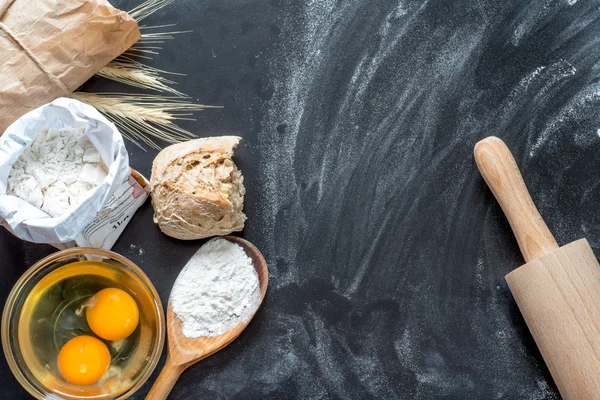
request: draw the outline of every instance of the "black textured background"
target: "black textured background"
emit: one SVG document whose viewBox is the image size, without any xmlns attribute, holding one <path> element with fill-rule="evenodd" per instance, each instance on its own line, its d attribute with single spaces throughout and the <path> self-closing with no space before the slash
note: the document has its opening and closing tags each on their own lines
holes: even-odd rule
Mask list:
<svg viewBox="0 0 600 400">
<path fill-rule="evenodd" d="M 256 244 L 267 257 L 271 274 L 269 293 L 254 321 L 234 344 L 186 371 L 172 393 L 172 399 L 401 399 L 558 399 L 558 394 L 504 282 L 504 275 L 523 262 L 504 216 L 477 172 L 472 156 L 474 143 L 487 135 L 498 135 L 511 147 L 542 215 L 561 245 L 585 236 L 597 252 L 600 248 L 599 180 L 600 124 L 600 1 L 372 0 L 179 0 L 146 20 L 149 25 L 176 23 L 178 30 L 194 30 L 169 42 L 151 65 L 188 75 L 177 79 L 180 89 L 201 103 L 225 106 L 198 114 L 198 121 L 182 124 L 200 136 L 235 134 L 245 138 L 235 157 L 245 176 L 247 225 L 242 235 Z M 113 249 L 137 262 L 155 284 L 165 304 L 178 271 L 202 242 L 182 242 L 164 237 L 154 225 L 149 201 L 136 215 Z M 24 243 L 1 231 L 2 268 L 0 297 L 3 301 L 20 274 L 34 262 L 53 251 L 50 247 Z M 2 398 L 26 398 L 4 361 L 0 363 Z M 143 152 L 130 144 L 131 165 L 148 176 L 155 151 Z M 115 90 L 116 86 L 97 80 L 87 85 L 88 90 Z M 138 1 L 114 1 L 125 10 L 133 7 Z M 134 398 L 142 399 L 158 372 Z"/>
</svg>

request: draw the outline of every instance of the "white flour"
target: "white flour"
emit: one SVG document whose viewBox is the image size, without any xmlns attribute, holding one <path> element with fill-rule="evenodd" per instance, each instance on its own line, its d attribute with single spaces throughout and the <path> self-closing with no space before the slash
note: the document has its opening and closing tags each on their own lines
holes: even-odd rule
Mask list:
<svg viewBox="0 0 600 400">
<path fill-rule="evenodd" d="M 65 213 L 67 209 L 80 203 L 107 177 L 107 171 L 98 151 L 89 139 L 82 128 L 75 129 L 51 129 L 40 132 L 35 139 L 24 151 L 13 166 L 8 179 L 8 189 L 7 194 L 19 197 L 53 217 L 58 217 Z"/>
<path fill-rule="evenodd" d="M 188 262 L 179 275 L 174 285 L 171 295 L 171 305 L 174 312 L 181 321 L 184 335 L 189 338 L 195 338 L 203 336 L 217 336 L 250 319 L 260 299 L 258 276 L 251 260 L 240 246 L 225 239 L 216 238 L 210 241 L 200 248 Z"/>
</svg>

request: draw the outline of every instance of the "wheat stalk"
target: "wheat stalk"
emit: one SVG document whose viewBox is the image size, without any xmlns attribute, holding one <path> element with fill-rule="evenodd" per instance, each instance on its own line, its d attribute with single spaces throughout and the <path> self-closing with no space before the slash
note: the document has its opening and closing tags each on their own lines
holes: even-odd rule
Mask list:
<svg viewBox="0 0 600 400">
<path fill-rule="evenodd" d="M 158 44 L 164 44 L 166 40 L 170 40 L 175 38 L 175 35 L 194 32 L 191 29 L 186 31 L 149 32 L 142 32 L 140 40 L 134 45 L 124 52 L 125 55 L 139 57 L 144 54 L 143 58 L 152 59 L 148 54 L 156 55 L 159 54 L 158 50 L 162 50 L 162 46 L 154 46 Z M 175 24 L 167 24 L 165 25 L 140 27 L 141 31 L 175 26 Z"/>
<path fill-rule="evenodd" d="M 198 111 L 208 108 L 219 108 L 215 107 L 189 103 L 185 99 L 160 95 L 136 95 L 120 93 L 98 93 L 74 92 L 71 97 L 93 106 L 112 120 L 120 127 L 124 136 L 142 149 L 141 142 L 155 149 L 161 149 L 149 136 L 170 143 L 175 143 L 193 138 L 194 134 L 176 125 L 174 120 L 195 120 L 189 117 L 193 114 L 184 111 Z"/>
<path fill-rule="evenodd" d="M 174 2 L 176 0 L 148 0 L 129 11 L 128 14 L 133 18 L 139 23 L 158 10 Z"/>
<path fill-rule="evenodd" d="M 165 42 L 165 40 L 170 40 L 175 38 L 174 34 L 175 35 L 194 32 L 192 30 L 180 31 L 153 32 L 150 32 L 144 30 L 159 29 L 176 26 L 175 24 L 164 24 L 166 25 L 150 26 L 146 26 L 140 27 L 141 32 L 142 31 L 140 40 L 136 43 L 147 44 L 161 44 Z"/>
</svg>

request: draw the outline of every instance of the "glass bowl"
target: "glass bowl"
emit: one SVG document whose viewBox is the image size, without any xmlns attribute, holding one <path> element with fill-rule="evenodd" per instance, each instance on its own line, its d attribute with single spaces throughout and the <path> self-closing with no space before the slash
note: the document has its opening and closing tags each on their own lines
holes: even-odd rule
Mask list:
<svg viewBox="0 0 600 400">
<path fill-rule="evenodd" d="M 139 389 L 149 377 L 158 363 L 163 348 L 165 336 L 165 318 L 160 299 L 153 285 L 141 269 L 125 257 L 106 250 L 93 248 L 74 248 L 57 252 L 39 261 L 25 272 L 11 290 L 3 311 L 1 331 L 4 354 L 13 373 L 21 385 L 37 399 L 57 398 L 72 399 L 125 399 Z M 73 314 L 63 313 L 69 303 L 69 299 L 65 293 L 85 293 L 72 291 L 73 287 L 77 290 L 86 285 L 86 279 L 92 284 L 101 278 L 114 283 L 134 297 L 139 309 L 139 325 L 132 337 L 130 347 L 124 356 L 116 359 L 124 363 L 115 369 L 120 372 L 108 375 L 96 384 L 85 386 L 74 385 L 64 380 L 56 370 L 54 353 L 62 346 L 57 338 L 71 328 L 68 323 L 73 320 Z M 77 302 L 92 294 L 75 294 Z M 43 318 L 44 307 L 48 309 L 49 318 Z M 69 334 L 77 335 L 74 330 Z M 70 283 L 77 286 L 68 287 Z"/>
</svg>

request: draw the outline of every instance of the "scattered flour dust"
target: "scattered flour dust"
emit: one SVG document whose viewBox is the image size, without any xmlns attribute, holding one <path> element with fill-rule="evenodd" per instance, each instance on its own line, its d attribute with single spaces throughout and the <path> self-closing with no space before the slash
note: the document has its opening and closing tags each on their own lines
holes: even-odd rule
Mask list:
<svg viewBox="0 0 600 400">
<path fill-rule="evenodd" d="M 251 259 L 247 256 L 242 247 L 225 239 L 218 238 L 210 241 L 200 248 L 187 263 L 179 275 L 174 285 L 171 295 L 171 305 L 174 312 L 181 321 L 184 335 L 189 338 L 194 338 L 206 336 L 217 336 L 250 319 L 260 300 L 259 284 L 258 277 Z"/>
<path fill-rule="evenodd" d="M 140 256 L 144 255 L 144 249 L 141 247 L 138 248 L 135 244 L 131 244 L 130 247 L 131 250 L 135 250 L 138 249 L 138 253 Z"/>
</svg>

